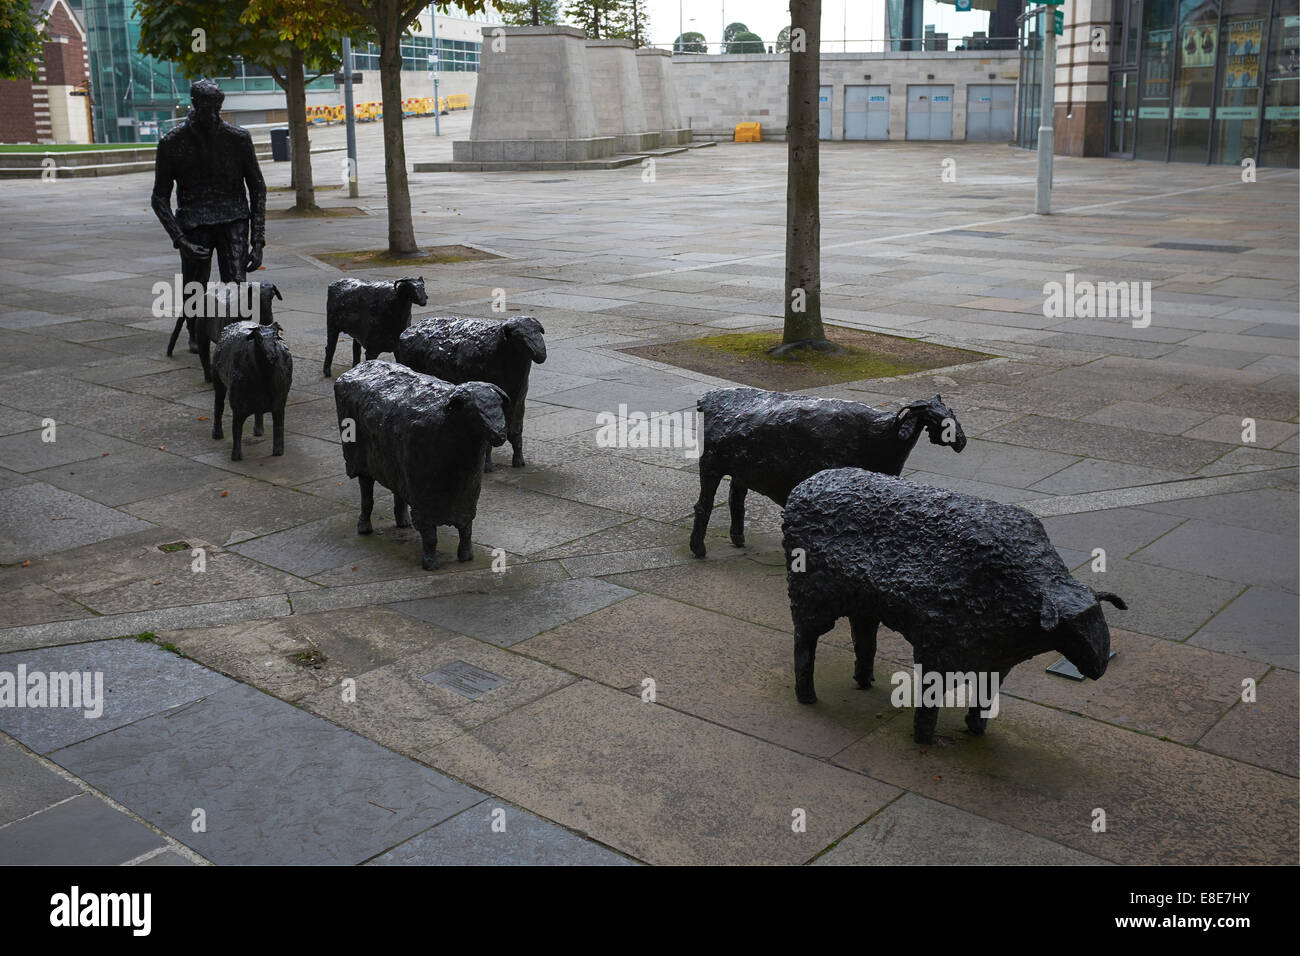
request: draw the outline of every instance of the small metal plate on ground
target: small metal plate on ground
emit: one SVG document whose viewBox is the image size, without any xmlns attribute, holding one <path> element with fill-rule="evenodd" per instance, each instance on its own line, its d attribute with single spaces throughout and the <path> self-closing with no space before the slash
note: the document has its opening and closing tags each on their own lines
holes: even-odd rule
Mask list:
<svg viewBox="0 0 1300 956">
<path fill-rule="evenodd" d="M 466 662 L 457 660 L 421 677 L 426 681 L 470 699 L 477 699 L 487 692 L 507 683 L 508 679 L 484 670 Z"/>
<path fill-rule="evenodd" d="M 1076 667 L 1063 656 L 1055 662 L 1047 667 L 1045 671 L 1076 681 L 1081 681 L 1085 678 Z M 1112 651 L 1108 657 L 1108 661 L 1116 656 L 1117 652 Z"/>
</svg>

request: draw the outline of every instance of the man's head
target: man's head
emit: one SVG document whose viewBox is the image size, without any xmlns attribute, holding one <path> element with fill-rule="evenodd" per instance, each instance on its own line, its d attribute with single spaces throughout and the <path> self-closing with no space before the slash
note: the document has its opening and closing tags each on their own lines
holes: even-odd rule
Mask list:
<svg viewBox="0 0 1300 956">
<path fill-rule="evenodd" d="M 190 88 L 192 108 L 192 122 L 205 131 L 217 130 L 221 123 L 221 109 L 224 99 L 224 93 L 216 82 L 210 79 L 201 79 L 193 82 Z"/>
</svg>

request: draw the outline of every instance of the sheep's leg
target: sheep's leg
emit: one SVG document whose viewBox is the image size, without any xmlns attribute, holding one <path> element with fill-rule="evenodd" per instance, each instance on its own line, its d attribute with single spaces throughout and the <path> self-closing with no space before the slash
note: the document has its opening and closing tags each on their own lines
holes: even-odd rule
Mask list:
<svg viewBox="0 0 1300 956">
<path fill-rule="evenodd" d="M 370 535 L 373 531 L 371 520 L 374 500 L 374 478 L 366 475 L 358 475 L 361 498 L 361 512 L 357 524 L 357 534 L 362 535 Z"/>
<path fill-rule="evenodd" d="M 364 355 L 366 361 L 371 361 L 376 360 L 381 353 L 380 351 L 372 351 L 366 348 Z"/>
<path fill-rule="evenodd" d="M 235 414 L 232 408 L 232 425 L 233 445 L 231 457 L 231 461 L 238 461 L 242 460 L 242 433 L 247 414 Z"/>
<path fill-rule="evenodd" d="M 201 354 L 200 338 L 197 332 L 197 317 L 191 316 L 186 318 L 186 324 L 188 335 L 188 352 L 191 354 Z"/>
<path fill-rule="evenodd" d="M 938 706 L 923 706 L 919 699 L 914 704 L 914 727 L 913 738 L 916 743 L 924 745 L 932 744 L 939 711 Z M 915 660 L 920 666 L 923 680 L 932 670 L 923 661 Z"/>
<path fill-rule="evenodd" d="M 970 732 L 976 735 L 983 735 L 987 728 L 988 717 L 982 716 L 981 711 L 985 709 L 977 699 L 974 706 L 970 707 L 965 718 L 965 722 Z M 998 688 L 1005 679 L 1007 671 L 1003 671 L 997 674 L 999 679 Z"/>
<path fill-rule="evenodd" d="M 700 477 L 701 492 L 694 509 L 694 520 L 690 543 L 690 549 L 695 557 L 702 558 L 707 554 L 704 540 L 717 489 L 722 477 L 720 473 L 716 474 L 701 468 Z"/>
<path fill-rule="evenodd" d="M 263 413 L 259 412 L 254 415 L 254 422 L 253 435 L 256 437 L 260 437 L 264 435 L 264 420 Z"/>
<path fill-rule="evenodd" d="M 327 325 L 327 340 L 323 368 L 323 375 L 327 378 L 331 376 L 333 358 L 335 353 L 340 332 L 337 328 Z"/>
<path fill-rule="evenodd" d="M 214 389 L 214 406 L 212 430 L 212 439 L 223 439 L 223 431 L 222 424 L 226 394 L 226 386 L 219 379 L 213 383 Z"/>
<path fill-rule="evenodd" d="M 272 456 L 282 456 L 284 451 L 284 407 L 282 406 L 277 409 L 272 411 L 273 437 L 273 441 Z M 259 414 L 258 419 L 262 417 Z"/>
<path fill-rule="evenodd" d="M 485 450 L 484 465 L 483 472 L 493 472 L 495 467 L 492 458 L 492 446 L 488 445 Z"/>
<path fill-rule="evenodd" d="M 798 701 L 805 704 L 812 704 L 817 702 L 813 679 L 816 648 L 819 637 L 832 628 L 833 620 L 829 624 L 820 621 L 812 622 L 796 622 L 794 637 L 795 689 Z"/>
<path fill-rule="evenodd" d="M 179 337 L 181 331 L 185 324 L 185 318 L 182 314 L 177 320 L 169 340 L 166 352 L 166 357 L 172 357 L 175 345 Z"/>
<path fill-rule="evenodd" d="M 457 558 L 459 562 L 467 562 L 473 559 L 472 541 L 471 540 L 472 522 L 456 526 L 459 534 L 459 542 L 457 552 Z"/>
<path fill-rule="evenodd" d="M 404 500 L 395 494 L 394 497 L 394 505 L 395 521 L 396 527 L 402 528 L 411 527 L 412 524 L 409 513 L 409 506 Z"/>
<path fill-rule="evenodd" d="M 437 555 L 437 526 L 435 521 L 425 520 L 419 512 L 415 511 L 412 515 L 412 520 L 421 537 L 421 565 L 423 569 L 431 571 L 437 570 L 439 566 Z"/>
<path fill-rule="evenodd" d="M 739 547 L 745 547 L 744 530 L 745 500 L 747 492 L 747 486 L 737 480 L 733 474 L 731 481 L 728 498 L 731 524 L 730 529 L 730 538 L 733 545 Z"/>
<path fill-rule="evenodd" d="M 206 338 L 201 335 L 198 340 L 198 345 L 197 350 L 199 355 L 205 382 L 212 382 L 210 350 L 210 344 Z"/>
<path fill-rule="evenodd" d="M 352 344 L 352 349 L 353 357 L 352 366 L 355 367 L 360 363 L 361 359 L 362 348 L 361 343 L 354 338 Z"/>
<path fill-rule="evenodd" d="M 854 679 L 860 689 L 869 689 L 874 682 L 873 667 L 877 644 L 877 633 L 879 620 L 865 615 L 851 615 L 850 621 L 855 653 L 855 662 Z"/>
<path fill-rule="evenodd" d="M 523 453 L 523 440 L 522 436 L 524 413 L 524 400 L 522 395 L 511 409 L 511 422 L 507 432 L 507 438 L 512 448 L 512 467 L 524 467 L 526 463 Z"/>
</svg>

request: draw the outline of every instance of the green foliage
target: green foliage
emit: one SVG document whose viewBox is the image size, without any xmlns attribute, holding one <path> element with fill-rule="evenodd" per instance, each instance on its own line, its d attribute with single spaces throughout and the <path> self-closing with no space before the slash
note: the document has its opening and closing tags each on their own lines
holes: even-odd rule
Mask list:
<svg viewBox="0 0 1300 956">
<path fill-rule="evenodd" d="M 791 27 L 787 26 L 782 28 L 777 37 L 775 45 L 776 52 L 783 53 L 790 51 L 790 39 Z"/>
<path fill-rule="evenodd" d="M 37 75 L 38 64 L 43 54 L 43 42 L 40 29 L 42 18 L 28 0 L 0 0 L 0 79 L 34 79 Z"/>
<path fill-rule="evenodd" d="M 766 53 L 766 48 L 762 39 L 758 35 L 748 31 L 743 31 L 736 34 L 727 44 L 726 52 L 730 54 L 741 54 Z"/>
<path fill-rule="evenodd" d="M 679 36 L 674 43 L 673 53 L 707 53 L 707 44 L 703 34 L 696 32 L 688 32 Z"/>
<path fill-rule="evenodd" d="M 723 39 L 724 43 L 730 43 L 738 34 L 750 32 L 748 27 L 744 24 L 740 22 L 733 22 L 724 28 Z"/>
<path fill-rule="evenodd" d="M 532 25 L 555 25 L 559 20 L 558 0 L 497 0 L 492 5 L 500 13 L 504 22 L 509 25 L 525 26 Z"/>
<path fill-rule="evenodd" d="M 606 37 L 614 39 L 630 39 L 639 47 L 648 42 L 649 28 L 648 0 L 622 0 L 611 11 L 607 17 Z"/>
<path fill-rule="evenodd" d="M 268 70 L 281 86 L 295 46 L 301 51 L 304 65 L 312 73 L 328 73 L 340 68 L 339 37 L 345 32 L 357 42 L 365 42 L 371 35 L 362 22 L 339 6 L 327 3 L 317 4 L 312 19 L 289 24 L 284 17 L 288 4 L 273 0 L 248 4 L 226 0 L 134 0 L 141 27 L 140 52 L 175 63 L 187 77 L 231 75 L 239 58 Z"/>
<path fill-rule="evenodd" d="M 624 0 L 569 0 L 564 9 L 564 15 L 585 31 L 588 38 L 597 39 L 611 37 L 609 31 L 611 20 L 615 18 Z"/>
</svg>

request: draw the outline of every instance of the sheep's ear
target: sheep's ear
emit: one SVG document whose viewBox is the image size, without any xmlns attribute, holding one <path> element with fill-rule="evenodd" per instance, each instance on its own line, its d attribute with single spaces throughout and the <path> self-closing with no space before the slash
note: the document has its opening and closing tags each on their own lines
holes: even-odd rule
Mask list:
<svg viewBox="0 0 1300 956">
<path fill-rule="evenodd" d="M 284 300 L 279 288 L 272 283 L 271 288 L 272 296 L 276 299 Z"/>
<path fill-rule="evenodd" d="M 1050 596 L 1046 595 L 1043 598 L 1040 613 L 1040 624 L 1044 631 L 1050 631 L 1058 626 L 1060 619 L 1060 614 L 1057 606 Z"/>
<path fill-rule="evenodd" d="M 899 410 L 895 417 L 894 422 L 897 432 L 898 438 L 903 441 L 908 441 L 915 435 L 919 426 L 919 420 L 914 409 L 909 406 Z"/>
</svg>

